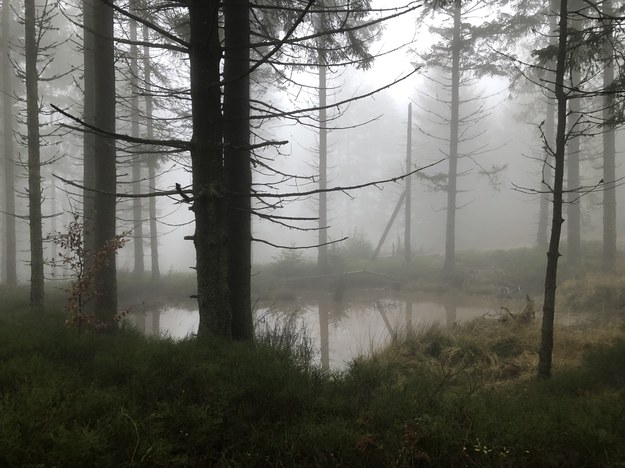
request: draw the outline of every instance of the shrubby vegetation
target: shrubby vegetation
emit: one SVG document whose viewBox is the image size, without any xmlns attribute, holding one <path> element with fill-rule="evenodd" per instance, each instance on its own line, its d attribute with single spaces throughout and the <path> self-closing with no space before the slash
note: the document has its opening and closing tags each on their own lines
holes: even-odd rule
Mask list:
<svg viewBox="0 0 625 468">
<path fill-rule="evenodd" d="M 621 466 L 625 461 L 625 416 L 623 412 L 625 351 L 622 327 L 609 327 L 589 334 L 570 329 L 558 331 L 553 379 L 541 382 L 534 380 L 538 326 L 535 322 L 502 321 L 482 319 L 447 331 L 433 327 L 397 339 L 389 348 L 371 358 L 355 360 L 343 373 L 323 372 L 311 363 L 312 349 L 302 332 L 290 326 L 266 326 L 256 343 L 203 343 L 146 338 L 126 327 L 115 333 L 81 333 L 64 326 L 61 314 L 34 315 L 27 312 L 25 297 L 3 295 L 3 308 L 0 317 L 0 466 L 104 466 L 149 465 L 191 466 Z"/>
</svg>

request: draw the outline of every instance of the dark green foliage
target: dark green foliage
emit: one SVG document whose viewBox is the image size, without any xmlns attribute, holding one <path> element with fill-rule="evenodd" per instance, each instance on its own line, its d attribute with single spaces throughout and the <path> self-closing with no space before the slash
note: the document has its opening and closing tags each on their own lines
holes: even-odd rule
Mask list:
<svg viewBox="0 0 625 468">
<path fill-rule="evenodd" d="M 62 315 L 4 311 L 0 313 L 0 466 L 299 466 L 618 466 L 625 461 L 625 425 L 624 396 L 625 340 L 590 347 L 580 368 L 559 369 L 548 383 L 490 374 L 487 368 L 499 359 L 520 363 L 528 352 L 527 335 L 536 337 L 532 326 L 522 331 L 504 323 L 479 321 L 448 333 L 436 327 L 398 342 L 398 353 L 357 360 L 342 374 L 328 373 L 304 363 L 306 354 L 294 352 L 305 340 L 277 336 L 278 331 L 255 344 L 159 340 L 148 339 L 127 328 L 116 334 L 78 333 L 64 327 Z"/>
</svg>

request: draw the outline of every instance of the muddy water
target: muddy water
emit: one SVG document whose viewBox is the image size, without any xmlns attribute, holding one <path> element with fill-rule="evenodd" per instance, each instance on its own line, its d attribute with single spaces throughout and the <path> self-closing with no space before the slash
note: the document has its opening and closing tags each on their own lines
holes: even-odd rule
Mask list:
<svg viewBox="0 0 625 468">
<path fill-rule="evenodd" d="M 408 329 L 418 329 L 437 323 L 444 326 L 473 319 L 485 315 L 494 315 L 502 302 L 498 301 L 452 296 L 431 296 L 391 294 L 387 291 L 354 293 L 339 300 L 325 293 L 286 301 L 266 301 L 257 306 L 255 317 L 260 326 L 279 327 L 288 322 L 295 325 L 296 330 L 305 330 L 317 351 L 318 362 L 323 368 L 343 369 L 349 361 L 358 356 L 365 355 L 389 342 L 392 338 Z M 175 307 L 165 307 L 157 311 L 132 313 L 127 317 L 139 329 L 149 335 L 169 336 L 176 339 L 193 335 L 197 330 L 199 319 L 197 311 Z M 506 303 L 511 308 L 517 306 Z"/>
</svg>

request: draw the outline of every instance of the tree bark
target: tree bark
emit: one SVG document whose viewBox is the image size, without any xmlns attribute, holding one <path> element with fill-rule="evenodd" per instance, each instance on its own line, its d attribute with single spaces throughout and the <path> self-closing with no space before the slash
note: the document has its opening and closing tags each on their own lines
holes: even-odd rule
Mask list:
<svg viewBox="0 0 625 468">
<path fill-rule="evenodd" d="M 406 179 L 406 186 L 405 191 L 406 195 L 405 204 L 405 231 L 404 233 L 405 259 L 406 263 L 411 261 L 411 233 L 412 221 L 411 204 L 412 198 L 411 191 L 412 177 L 408 176 Z M 412 167 L 412 104 L 410 103 L 408 107 L 407 133 L 406 152 L 406 173 L 410 172 Z"/>
<path fill-rule="evenodd" d="M 324 49 L 325 45 L 321 37 L 318 54 L 319 58 L 318 90 L 319 96 L 319 188 L 320 191 L 318 203 L 319 203 L 318 269 L 321 274 L 328 273 L 329 268 L 328 247 L 328 227 L 327 204 L 327 193 L 323 190 L 327 190 L 327 108 L 327 57 Z"/>
<path fill-rule="evenodd" d="M 130 88 L 131 96 L 130 101 L 131 123 L 131 136 L 136 137 L 140 137 L 139 118 L 140 120 L 139 103 L 139 83 L 138 48 L 136 44 L 137 38 L 137 21 L 131 18 L 129 20 L 129 34 L 131 43 L 130 48 Z M 143 275 L 145 271 L 144 260 L 143 237 L 143 224 L 142 199 L 138 197 L 133 199 L 133 240 L 134 262 L 134 274 L 139 276 Z M 135 154 L 132 160 L 133 193 L 137 194 L 141 194 L 141 155 Z M 131 0 L 129 7 L 130 13 L 138 15 L 137 0 Z"/>
<path fill-rule="evenodd" d="M 4 217 L 5 223 L 5 256 L 4 260 L 5 272 L 5 279 L 7 286 L 13 287 L 17 286 L 16 251 L 15 200 L 15 190 L 14 183 L 15 177 L 14 164 L 13 105 L 13 81 L 12 66 L 8 58 L 11 20 L 10 13 L 10 0 L 2 0 L 2 45 L 1 49 L 2 57 L 0 62 L 2 66 L 3 102 L 3 146 L 4 150 L 3 161 L 4 165 L 5 203 Z"/>
<path fill-rule="evenodd" d="M 548 196 L 545 193 L 540 200 L 540 206 L 537 239 L 537 245 L 542 248 L 548 247 L 548 238 L 549 210 L 551 203 Z M 555 128 L 555 106 L 550 99 L 547 103 L 547 109 L 544 130 L 544 138 L 549 146 L 553 149 Z M 553 181 L 553 176 L 551 156 L 550 150 L 545 150 L 545 160 L 542 166 L 542 184 L 541 188 L 552 187 Z"/>
<path fill-rule="evenodd" d="M 249 76 L 250 58 L 250 39 L 249 2 L 245 0 L 223 0 L 225 39 L 224 76 L 224 163 L 228 197 L 228 281 L 230 301 L 232 312 L 232 335 L 235 339 L 250 340 L 254 338 L 251 298 L 251 188 L 252 181 L 250 141 L 250 80 Z"/>
<path fill-rule="evenodd" d="M 564 85 L 564 79 L 567 63 L 567 42 L 568 28 L 567 24 L 568 8 L 567 0 L 560 0 L 558 50 L 557 55 L 555 85 L 555 91 L 557 106 L 555 166 L 553 193 L 553 209 L 551 233 L 547 257 L 541 338 L 539 351 L 538 378 L 547 378 L 551 376 L 553 344 L 553 327 L 554 323 L 558 260 L 560 256 L 559 248 L 562 226 L 563 184 L 565 160 L 567 105 L 568 98 Z"/>
<path fill-rule="evenodd" d="M 460 3 L 454 4 L 454 24 L 452 44 L 451 97 L 451 106 L 449 160 L 448 178 L 447 201 L 446 238 L 445 251 L 444 272 L 447 277 L 453 277 L 455 272 L 455 240 L 457 201 L 457 175 L 458 153 L 459 127 L 459 106 L 460 70 L 461 35 L 461 23 L 462 13 Z"/>
<path fill-rule="evenodd" d="M 211 337 L 232 338 L 232 317 L 228 294 L 226 213 L 222 153 L 222 141 L 223 127 L 221 109 L 220 75 L 221 49 L 219 33 L 219 3 L 202 0 L 190 0 L 188 4 L 190 23 L 190 54 L 192 121 L 193 133 L 191 150 L 194 209 L 196 226 L 193 238 L 196 251 L 197 290 L 199 313 L 198 340 L 205 340 Z"/>
<path fill-rule="evenodd" d="M 95 246 L 95 229 L 94 225 L 95 211 L 95 196 L 92 190 L 95 186 L 95 134 L 90 131 L 85 131 L 83 135 L 83 183 L 86 188 L 83 192 L 83 241 L 86 254 L 85 259 L 85 267 L 87 271 L 93 268 L 91 255 Z M 95 43 L 94 26 L 94 0 L 83 0 L 83 77 L 83 119 L 87 125 L 95 127 L 96 123 L 95 116 L 95 70 L 94 47 Z"/>
<path fill-rule="evenodd" d="M 570 113 L 568 117 L 570 121 L 569 127 L 569 131 L 571 135 L 567 143 L 567 189 L 569 192 L 567 199 L 567 258 L 568 264 L 573 266 L 578 265 L 581 253 L 581 213 L 579 199 L 579 189 L 581 185 L 580 174 L 580 129 L 578 121 L 580 118 L 580 105 L 579 98 L 575 99 L 570 99 L 569 105 Z M 579 72 L 574 69 L 571 73 L 571 80 L 573 88 L 579 85 Z"/>
<path fill-rule="evenodd" d="M 603 192 L 603 263 L 606 270 L 613 271 L 615 266 L 617 233 L 616 232 L 616 190 L 614 186 L 616 179 L 615 148 L 615 131 L 613 126 L 609 125 L 603 133 L 603 179 L 606 186 Z M 610 86 L 614 80 L 614 63 L 611 58 L 613 53 L 610 43 L 607 50 L 608 58 L 603 73 L 603 85 L 604 89 Z M 606 94 L 603 103 L 603 118 L 605 122 L 612 122 L 614 115 L 614 94 Z M 605 0 L 603 4 L 603 13 L 611 17 L 614 13 L 611 0 Z M 612 27 L 610 20 L 607 20 L 607 27 Z M 608 37 L 612 37 L 611 30 Z"/>
<path fill-rule="evenodd" d="M 152 66 L 150 58 L 150 49 L 146 46 L 144 50 L 143 62 L 144 66 L 145 94 L 146 132 L 148 140 L 152 140 L 154 136 L 153 107 L 153 100 L 151 83 L 152 71 Z M 156 197 L 150 197 L 148 209 L 149 211 L 151 270 L 152 279 L 156 280 L 160 279 L 157 220 L 157 214 Z M 149 155 L 147 164 L 148 168 L 148 178 L 154 189 L 157 187 L 156 174 L 156 155 Z M 149 43 L 149 34 L 147 26 L 143 25 L 143 40 Z"/>
<path fill-rule="evenodd" d="M 38 58 L 37 31 L 36 23 L 38 19 L 34 0 L 25 0 L 24 24 L 25 28 L 25 68 L 27 119 L 28 165 L 29 228 L 30 234 L 30 306 L 39 309 L 44 306 L 44 275 L 43 252 L 42 223 L 41 166 L 40 155 L 39 111 L 37 62 Z"/>
<path fill-rule="evenodd" d="M 545 159 L 542 168 L 542 183 L 541 188 L 553 187 L 553 173 L 552 169 L 553 163 L 551 159 L 554 148 L 555 140 L 555 120 L 556 106 L 549 95 L 546 107 L 546 115 L 543 135 L 545 146 Z M 542 248 L 548 246 L 548 230 L 550 201 L 546 194 L 541 197 L 537 238 L 537 245 Z M 549 30 L 552 34 L 557 28 L 557 17 L 553 12 L 558 11 L 558 0 L 550 0 L 548 13 L 549 19 Z M 546 71 L 547 76 L 546 83 L 552 83 L 554 78 L 552 70 L 555 65 L 555 61 L 551 60 Z M 558 38 L 550 34 L 549 39 L 550 46 L 556 47 Z M 553 92 L 553 88 L 548 84 L 549 92 Z"/>
<path fill-rule="evenodd" d="M 113 324 L 117 310 L 116 250 L 106 247 L 116 236 L 116 199 L 111 194 L 116 192 L 116 146 L 114 138 L 97 133 L 94 135 L 95 153 L 95 184 L 96 192 L 94 202 L 95 215 L 94 224 L 94 252 L 106 252 L 100 264 L 95 265 L 94 283 L 95 293 L 94 307 L 96 319 L 107 325 Z M 98 1 L 93 4 L 94 37 L 95 113 L 95 127 L 109 133 L 115 133 L 115 102 L 116 104 L 113 28 L 113 8 L 104 2 Z"/>
</svg>

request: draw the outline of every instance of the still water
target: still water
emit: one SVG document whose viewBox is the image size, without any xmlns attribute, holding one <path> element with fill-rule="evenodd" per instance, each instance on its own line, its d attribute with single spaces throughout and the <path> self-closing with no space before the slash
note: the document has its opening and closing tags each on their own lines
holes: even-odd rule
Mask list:
<svg viewBox="0 0 625 468">
<path fill-rule="evenodd" d="M 407 329 L 419 329 L 436 323 L 447 326 L 493 313 L 494 307 L 481 303 L 468 303 L 455 297 L 406 297 L 369 294 L 367 298 L 360 294 L 337 301 L 330 295 L 322 294 L 318 296 L 287 301 L 274 301 L 257 304 L 255 318 L 258 324 L 270 328 L 279 328 L 288 323 L 292 324 L 296 331 L 305 331 L 317 351 L 318 363 L 324 368 L 341 369 L 355 357 L 369 354 L 374 350 L 388 343 L 393 337 Z M 199 319 L 197 311 L 176 307 L 165 307 L 151 312 L 136 311 L 128 315 L 128 319 L 140 330 L 149 335 L 167 336 L 178 339 L 193 335 L 197 330 Z"/>
</svg>

